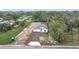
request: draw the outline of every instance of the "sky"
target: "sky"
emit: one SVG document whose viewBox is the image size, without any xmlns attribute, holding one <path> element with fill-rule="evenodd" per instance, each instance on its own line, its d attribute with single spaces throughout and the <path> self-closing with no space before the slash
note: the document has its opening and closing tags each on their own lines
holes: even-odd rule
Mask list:
<svg viewBox="0 0 79 59">
<path fill-rule="evenodd" d="M 0 10 L 4 10 L 4 9 L 8 10 L 9 9 L 79 9 L 78 5 L 79 7 L 79 1 L 77 0 L 0 0 Z"/>
</svg>

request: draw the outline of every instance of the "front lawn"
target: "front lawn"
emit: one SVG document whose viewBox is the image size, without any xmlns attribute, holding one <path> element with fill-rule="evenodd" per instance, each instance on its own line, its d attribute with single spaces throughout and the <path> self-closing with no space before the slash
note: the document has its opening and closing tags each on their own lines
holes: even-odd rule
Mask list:
<svg viewBox="0 0 79 59">
<path fill-rule="evenodd" d="M 11 30 L 10 30 L 6 32 L 0 32 L 0 45 L 9 44 L 13 42 L 11 38 L 14 37 L 21 32 L 23 28 L 19 27 L 18 28 Z"/>
<path fill-rule="evenodd" d="M 66 46 L 79 46 L 79 41 L 74 41 L 76 42 L 70 42 L 60 43 L 57 45 Z"/>
</svg>

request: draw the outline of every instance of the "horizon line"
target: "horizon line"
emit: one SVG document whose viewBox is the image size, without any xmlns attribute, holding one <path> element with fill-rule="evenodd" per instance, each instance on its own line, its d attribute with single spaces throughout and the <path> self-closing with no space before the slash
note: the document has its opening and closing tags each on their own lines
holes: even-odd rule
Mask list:
<svg viewBox="0 0 79 59">
<path fill-rule="evenodd" d="M 79 11 L 79 9 L 0 9 L 0 11 Z"/>
</svg>

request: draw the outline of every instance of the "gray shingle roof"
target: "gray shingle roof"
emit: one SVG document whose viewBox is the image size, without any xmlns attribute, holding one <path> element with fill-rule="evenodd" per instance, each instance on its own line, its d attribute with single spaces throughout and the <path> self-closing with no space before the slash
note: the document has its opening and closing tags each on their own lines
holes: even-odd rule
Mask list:
<svg viewBox="0 0 79 59">
<path fill-rule="evenodd" d="M 35 23 L 34 28 L 35 29 L 45 28 L 48 29 L 47 24 L 43 23 Z"/>
</svg>

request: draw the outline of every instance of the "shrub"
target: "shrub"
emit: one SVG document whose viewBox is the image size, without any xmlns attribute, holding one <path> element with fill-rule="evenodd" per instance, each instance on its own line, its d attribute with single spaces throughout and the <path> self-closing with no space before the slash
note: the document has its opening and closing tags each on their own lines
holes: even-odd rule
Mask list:
<svg viewBox="0 0 79 59">
<path fill-rule="evenodd" d="M 59 41 L 60 37 L 60 35 L 66 31 L 67 30 L 67 26 L 66 26 L 65 22 L 58 20 L 53 20 L 51 23 L 52 28 L 53 32 L 52 33 L 52 37 L 57 41 Z"/>
<path fill-rule="evenodd" d="M 0 24 L 0 30 L 1 32 L 6 31 L 11 29 L 11 27 L 10 23 L 4 23 Z"/>
<path fill-rule="evenodd" d="M 21 27 L 25 27 L 29 25 L 32 21 L 30 20 L 25 20 L 21 22 L 20 25 Z"/>
<path fill-rule="evenodd" d="M 70 31 L 71 32 L 61 34 L 61 37 L 60 42 L 70 42 L 79 41 L 79 33 L 78 32 Z"/>
</svg>

